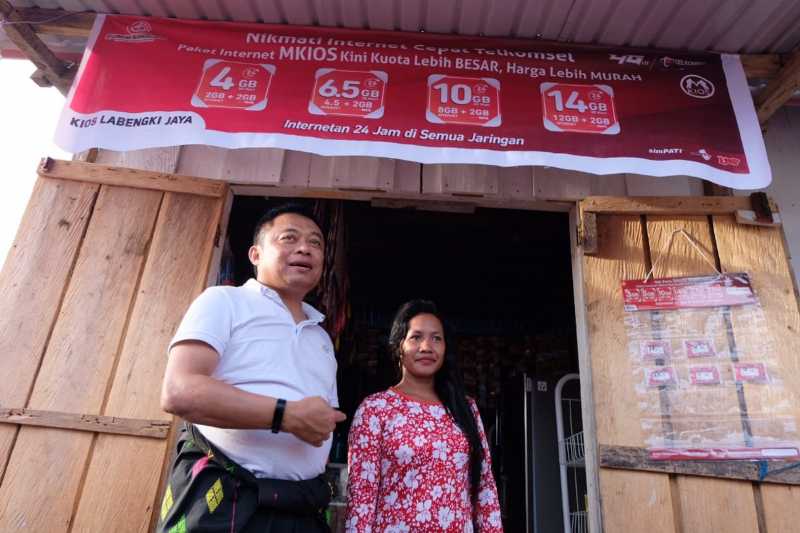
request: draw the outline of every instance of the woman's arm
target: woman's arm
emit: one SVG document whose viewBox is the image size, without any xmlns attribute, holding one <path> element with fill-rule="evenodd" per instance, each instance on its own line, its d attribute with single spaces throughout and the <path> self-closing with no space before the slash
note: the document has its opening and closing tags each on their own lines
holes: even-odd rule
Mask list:
<svg viewBox="0 0 800 533">
<path fill-rule="evenodd" d="M 475 417 L 481 443 L 483 459 L 481 469 L 481 475 L 475 512 L 476 521 L 479 533 L 502 533 L 503 529 L 499 501 L 495 481 L 493 475 L 490 451 L 484 429 L 477 406 L 474 401 L 470 401 L 470 406 Z"/>
<path fill-rule="evenodd" d="M 347 533 L 364 533 L 373 531 L 377 516 L 380 487 L 381 461 L 383 454 L 382 438 L 383 422 L 377 410 L 370 406 L 369 399 L 360 405 L 354 416 L 348 439 L 348 500 L 345 525 Z"/>
</svg>

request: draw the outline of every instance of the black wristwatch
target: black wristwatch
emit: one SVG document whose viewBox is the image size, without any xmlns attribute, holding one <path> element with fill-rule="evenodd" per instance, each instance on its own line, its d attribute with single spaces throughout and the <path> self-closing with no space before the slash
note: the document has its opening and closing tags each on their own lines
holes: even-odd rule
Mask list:
<svg viewBox="0 0 800 533">
<path fill-rule="evenodd" d="M 283 417 L 287 401 L 284 399 L 278 399 L 276 403 L 275 409 L 272 420 L 271 431 L 274 433 L 279 433 L 281 428 L 282 422 Z"/>
</svg>

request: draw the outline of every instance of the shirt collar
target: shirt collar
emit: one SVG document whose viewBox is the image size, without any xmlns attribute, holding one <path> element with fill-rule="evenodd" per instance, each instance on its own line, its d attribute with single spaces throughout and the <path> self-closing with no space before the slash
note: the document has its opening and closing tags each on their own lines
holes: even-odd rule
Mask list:
<svg viewBox="0 0 800 533">
<path fill-rule="evenodd" d="M 251 278 L 242 286 L 250 290 L 259 291 L 264 296 L 278 303 L 285 308 L 285 305 L 279 294 L 273 289 L 261 283 L 253 278 Z M 325 316 L 312 306 L 305 302 L 301 302 L 302 308 L 307 317 L 307 318 L 304 322 L 319 324 L 324 320 Z"/>
</svg>

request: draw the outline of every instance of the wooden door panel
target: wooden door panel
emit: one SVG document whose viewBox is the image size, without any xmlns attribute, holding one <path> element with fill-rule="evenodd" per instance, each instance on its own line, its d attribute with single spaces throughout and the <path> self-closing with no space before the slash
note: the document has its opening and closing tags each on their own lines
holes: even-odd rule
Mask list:
<svg viewBox="0 0 800 533">
<path fill-rule="evenodd" d="M 160 410 L 159 399 L 168 342 L 190 302 L 204 288 L 227 189 L 222 183 L 71 162 L 50 162 L 40 168 L 40 176 L 20 229 L 16 247 L 12 250 L 0 277 L 0 347 L 8 355 L 12 376 L 0 389 L 2 407 L 28 409 L 42 426 L 0 424 L 0 452 L 5 474 L 0 485 L 0 530 L 63 531 L 149 531 L 154 523 L 156 502 L 172 442 L 163 429 L 173 418 Z M 141 423 L 163 427 L 148 438 L 132 428 L 120 435 L 107 433 L 102 424 L 117 420 L 130 429 Z M 67 426 L 56 424 L 66 416 Z M 93 415 L 107 415 L 103 422 Z"/>
<path fill-rule="evenodd" d="M 800 391 L 800 318 L 780 229 L 739 226 L 732 215 L 695 215 L 597 214 L 598 254 L 583 256 L 583 278 L 598 443 L 602 446 L 628 446 L 646 449 L 648 444 L 642 430 L 634 373 L 628 349 L 620 287 L 621 279 L 642 279 L 651 263 L 661 256 L 671 235 L 678 228 L 690 233 L 713 262 L 716 255 L 724 270 L 749 272 L 763 309 L 776 352 L 775 370 L 786 385 L 777 391 L 751 386 L 744 386 L 745 407 L 757 411 L 775 403 L 789 406 L 796 422 L 800 417 L 800 402 L 795 391 Z M 599 474 L 603 526 L 607 532 L 653 530 L 669 532 L 734 531 L 738 532 L 791 531 L 800 520 L 796 486 L 755 483 L 729 479 L 601 468 Z M 713 273 L 713 269 L 683 237 L 675 237 L 669 256 L 658 263 L 654 277 L 674 277 Z M 662 406 L 662 419 L 675 422 L 675 431 L 680 431 L 681 415 L 707 411 L 709 398 L 701 395 L 683 395 L 680 402 L 667 391 L 655 391 L 651 403 Z M 714 408 L 738 414 L 741 408 L 739 395 L 734 390 L 716 395 Z M 722 422 L 725 434 L 745 436 L 741 422 L 736 416 Z M 723 350 L 737 350 L 722 333 L 713 339 Z M 661 327 L 658 316 L 641 316 L 644 327 Z M 739 345 L 738 350 L 755 350 L 763 340 L 753 340 L 753 346 Z M 730 314 L 734 333 L 739 325 L 735 310 Z M 617 204 L 622 212 L 628 200 L 620 198 Z M 697 329 L 703 331 L 704 324 L 698 322 Z"/>
<path fill-rule="evenodd" d="M 0 386 L 0 405 L 10 408 L 24 407 L 30 393 L 82 239 L 93 207 L 99 185 L 40 178 L 35 185 L 27 208 L 0 275 L 0 293 L 2 300 L 0 307 L 0 351 L 3 355 L 5 375 Z M 18 431 L 18 426 L 0 424 L 0 480 L 2 480 Z"/>
<path fill-rule="evenodd" d="M 101 414 L 107 391 L 107 384 L 116 362 L 120 341 L 163 193 L 103 185 L 100 191 L 71 277 L 27 407 L 32 409 L 87 414 Z M 47 530 L 50 525 L 69 523 L 93 439 L 92 433 L 47 428 L 22 427 L 8 467 L 8 474 L 0 490 L 0 531 L 11 527 L 9 520 L 22 521 L 33 530 Z"/>
<path fill-rule="evenodd" d="M 118 368 L 112 384 L 105 415 L 150 419 L 171 419 L 159 406 L 160 386 L 166 363 L 166 347 L 187 307 L 205 285 L 206 275 L 222 204 L 221 200 L 166 192 L 131 317 Z M 106 531 L 115 528 L 126 531 L 148 531 L 170 441 L 153 441 L 132 436 L 100 435 L 87 474 L 86 487 L 80 501 L 75 520 L 76 531 Z"/>
</svg>

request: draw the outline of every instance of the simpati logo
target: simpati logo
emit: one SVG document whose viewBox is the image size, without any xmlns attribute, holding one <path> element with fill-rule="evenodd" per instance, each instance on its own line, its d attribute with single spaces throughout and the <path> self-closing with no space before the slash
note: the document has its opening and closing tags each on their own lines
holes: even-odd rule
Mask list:
<svg viewBox="0 0 800 533">
<path fill-rule="evenodd" d="M 681 80 L 680 85 L 684 93 L 692 97 L 702 99 L 707 99 L 714 95 L 715 91 L 715 87 L 712 82 L 701 76 L 693 74 L 684 76 Z"/>
<path fill-rule="evenodd" d="M 152 28 L 150 24 L 146 21 L 138 21 L 129 25 L 128 25 L 127 29 L 128 33 L 133 34 L 137 34 L 148 33 L 152 32 Z"/>
</svg>

